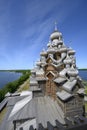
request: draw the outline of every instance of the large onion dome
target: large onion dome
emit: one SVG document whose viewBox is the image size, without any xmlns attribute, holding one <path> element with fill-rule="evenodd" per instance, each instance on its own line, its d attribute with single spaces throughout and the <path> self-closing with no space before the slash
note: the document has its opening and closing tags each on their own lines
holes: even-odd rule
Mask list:
<svg viewBox="0 0 87 130">
<path fill-rule="evenodd" d="M 56 31 L 53 32 L 50 36 L 51 41 L 55 40 L 53 39 L 58 39 L 58 40 L 62 39 L 62 33 L 61 33 L 56 30 Z"/>
<path fill-rule="evenodd" d="M 57 26 L 55 21 L 55 30 L 54 31 L 50 36 L 51 41 L 53 41 L 55 39 L 61 40 L 62 38 L 62 33 L 58 31 Z"/>
</svg>

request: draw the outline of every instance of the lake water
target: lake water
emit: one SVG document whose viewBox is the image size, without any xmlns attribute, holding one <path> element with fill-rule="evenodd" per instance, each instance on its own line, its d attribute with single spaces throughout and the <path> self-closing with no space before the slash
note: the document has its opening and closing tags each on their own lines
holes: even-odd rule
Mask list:
<svg viewBox="0 0 87 130">
<path fill-rule="evenodd" d="M 87 70 L 79 70 L 79 74 L 80 76 L 83 80 L 87 80 Z"/>
<path fill-rule="evenodd" d="M 6 72 L 2 71 L 4 72 L 0 72 L 0 88 L 1 88 L 7 84 L 9 82 L 11 82 L 19 78 L 22 74 L 23 73 L 10 72 Z"/>
</svg>

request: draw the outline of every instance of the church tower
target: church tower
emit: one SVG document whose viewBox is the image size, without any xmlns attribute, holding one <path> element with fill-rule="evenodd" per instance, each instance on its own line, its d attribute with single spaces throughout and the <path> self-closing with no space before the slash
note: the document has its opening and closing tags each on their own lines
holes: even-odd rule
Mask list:
<svg viewBox="0 0 87 130">
<path fill-rule="evenodd" d="M 70 46 L 70 48 L 65 45 L 62 38 L 62 33 L 58 31 L 56 24 L 55 27 L 54 31 L 50 36 L 50 40 L 48 44 L 47 45 L 47 50 L 43 49 L 41 53 L 40 54 L 40 59 L 41 60 L 37 61 L 36 66 L 31 72 L 32 74 L 30 78 L 30 89 L 33 93 L 34 98 L 35 97 L 40 96 L 48 96 L 53 99 L 56 100 L 62 111 L 64 117 L 72 118 L 74 116 L 83 115 L 84 94 L 84 86 L 83 86 L 81 78 L 80 78 L 78 70 L 76 66 L 75 52 Z"/>
</svg>

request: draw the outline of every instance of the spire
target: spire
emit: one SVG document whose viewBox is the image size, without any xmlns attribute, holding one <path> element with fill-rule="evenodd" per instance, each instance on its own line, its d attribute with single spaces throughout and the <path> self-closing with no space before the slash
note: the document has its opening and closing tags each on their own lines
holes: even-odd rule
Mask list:
<svg viewBox="0 0 87 130">
<path fill-rule="evenodd" d="M 57 22 L 55 20 L 55 31 L 57 31 Z"/>
<path fill-rule="evenodd" d="M 70 41 L 69 43 L 70 49 L 71 47 L 72 41 Z"/>
</svg>

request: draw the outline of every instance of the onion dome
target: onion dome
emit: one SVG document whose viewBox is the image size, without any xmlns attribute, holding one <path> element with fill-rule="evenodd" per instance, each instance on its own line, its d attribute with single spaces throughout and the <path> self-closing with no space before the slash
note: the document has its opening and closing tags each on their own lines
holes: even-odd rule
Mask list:
<svg viewBox="0 0 87 130">
<path fill-rule="evenodd" d="M 62 46 L 63 45 L 58 45 L 58 48 L 59 50 Z"/>
<path fill-rule="evenodd" d="M 78 70 L 73 67 L 73 64 L 72 67 L 67 71 L 68 75 L 73 77 L 78 75 Z"/>
<path fill-rule="evenodd" d="M 52 46 L 55 47 L 57 46 L 59 42 L 58 39 L 54 39 L 52 42 Z"/>
<path fill-rule="evenodd" d="M 67 53 L 67 56 L 65 60 L 64 61 L 65 64 L 71 64 L 72 62 L 72 61 Z"/>
<path fill-rule="evenodd" d="M 51 42 L 49 41 L 47 45 L 47 47 L 50 47 L 51 46 Z"/>
<path fill-rule="evenodd" d="M 36 64 L 38 66 L 42 65 L 41 64 L 41 61 L 37 61 Z"/>
<path fill-rule="evenodd" d="M 76 64 L 76 60 L 73 56 L 72 63 L 72 64 Z"/>
<path fill-rule="evenodd" d="M 42 56 L 46 56 L 47 54 L 47 52 L 45 50 L 44 48 L 40 54 Z"/>
<path fill-rule="evenodd" d="M 60 52 L 66 52 L 67 50 L 66 46 L 62 45 L 61 49 L 60 47 Z"/>
<path fill-rule="evenodd" d="M 61 37 L 62 39 L 62 33 L 58 32 L 59 31 L 54 31 L 50 36 L 51 41 L 55 40 L 53 39 L 58 39 L 58 41 Z"/>
<path fill-rule="evenodd" d="M 55 49 L 51 46 L 50 46 L 47 51 L 47 53 L 55 54 L 53 53 L 55 53 Z"/>
<path fill-rule="evenodd" d="M 78 74 L 77 79 L 81 81 L 82 81 L 82 79 Z"/>
<path fill-rule="evenodd" d="M 62 33 L 58 32 L 56 22 L 55 25 L 55 30 L 54 31 L 50 36 L 51 41 L 53 41 L 55 39 L 62 40 Z"/>
<path fill-rule="evenodd" d="M 74 51 L 71 47 L 68 51 L 69 56 L 70 55 L 74 55 L 75 53 L 75 49 Z"/>
<path fill-rule="evenodd" d="M 60 32 L 56 31 L 54 31 L 50 36 L 51 41 L 55 40 L 53 39 L 58 39 L 58 40 L 62 39 L 62 34 Z M 62 42 L 62 41 L 61 40 L 61 42 Z"/>
</svg>

